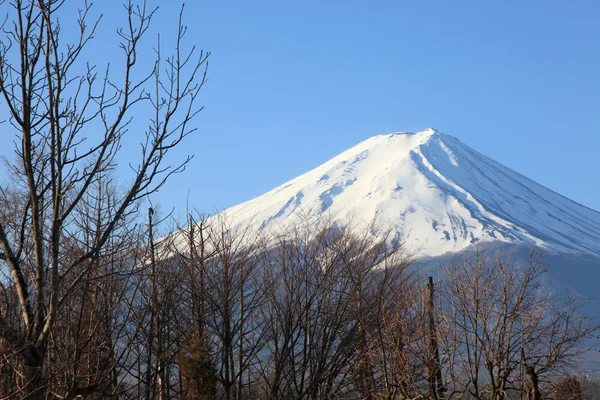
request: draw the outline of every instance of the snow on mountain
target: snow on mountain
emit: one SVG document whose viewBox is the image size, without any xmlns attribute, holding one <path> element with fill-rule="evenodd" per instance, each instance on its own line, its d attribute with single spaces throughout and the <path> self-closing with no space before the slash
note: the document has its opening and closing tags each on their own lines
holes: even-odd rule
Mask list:
<svg viewBox="0 0 600 400">
<path fill-rule="evenodd" d="M 460 251 L 476 243 L 499 241 L 532 245 L 567 253 L 581 253 L 600 256 L 600 213 L 570 200 L 475 151 L 455 138 L 432 129 L 428 129 L 417 133 L 397 133 L 369 138 L 318 167 L 261 196 L 226 210 L 227 219 L 234 224 L 250 224 L 253 228 L 280 229 L 306 219 L 330 218 L 341 223 L 351 221 L 365 224 L 375 232 L 379 229 L 393 229 L 397 237 L 403 239 L 407 247 L 421 256 L 433 256 Z"/>
</svg>

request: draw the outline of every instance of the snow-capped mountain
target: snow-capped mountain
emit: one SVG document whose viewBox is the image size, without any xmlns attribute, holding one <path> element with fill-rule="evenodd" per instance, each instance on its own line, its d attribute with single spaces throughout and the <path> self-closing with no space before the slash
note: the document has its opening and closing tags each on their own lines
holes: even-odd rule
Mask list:
<svg viewBox="0 0 600 400">
<path fill-rule="evenodd" d="M 428 129 L 417 133 L 397 133 L 369 138 L 318 167 L 261 196 L 224 211 L 231 223 L 249 224 L 254 228 L 280 229 L 308 218 L 330 218 L 334 221 L 366 224 L 375 232 L 379 229 L 393 229 L 398 237 L 403 239 L 406 246 L 420 256 L 434 256 L 463 250 L 474 244 L 496 241 L 536 246 L 565 253 L 582 253 L 600 257 L 600 213 L 568 199 L 475 151 L 455 138 L 432 129 Z"/>
</svg>

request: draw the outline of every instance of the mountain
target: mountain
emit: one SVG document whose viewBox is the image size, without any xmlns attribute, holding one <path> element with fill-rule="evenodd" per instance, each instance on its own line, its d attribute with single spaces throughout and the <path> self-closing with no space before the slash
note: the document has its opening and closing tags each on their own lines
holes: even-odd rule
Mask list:
<svg viewBox="0 0 600 400">
<path fill-rule="evenodd" d="M 579 303 L 581 312 L 596 323 L 600 323 L 600 298 L 597 293 L 600 282 L 600 213 L 575 202 L 490 159 L 451 136 L 432 129 L 427 129 L 417 133 L 396 133 L 371 137 L 312 170 L 254 199 L 223 211 L 230 226 L 241 226 L 251 232 L 263 229 L 280 231 L 299 222 L 327 219 L 360 227 L 366 225 L 373 234 L 390 229 L 415 258 L 413 266 L 420 275 L 444 276 L 445 267 L 454 262 L 460 262 L 473 255 L 476 248 L 488 256 L 501 258 L 519 264 L 527 264 L 532 246 L 544 252 L 543 262 L 549 273 L 544 278 L 544 290 L 558 299 L 573 295 Z M 583 362 L 586 371 L 600 375 L 600 351 L 586 352 Z M 596 342 L 589 344 L 598 350 Z"/>
<path fill-rule="evenodd" d="M 228 219 L 235 224 L 250 224 L 252 228 L 281 229 L 305 219 L 331 218 L 334 222 L 349 222 L 365 224 L 375 232 L 381 229 L 392 229 L 397 238 L 405 241 L 405 246 L 420 257 L 435 257 L 450 252 L 456 253 L 484 243 L 501 242 L 516 245 L 535 246 L 552 252 L 600 257 L 600 213 L 570 200 L 481 154 L 451 136 L 432 129 L 427 129 L 417 133 L 396 133 L 371 137 L 316 168 L 261 196 L 226 210 Z"/>
</svg>

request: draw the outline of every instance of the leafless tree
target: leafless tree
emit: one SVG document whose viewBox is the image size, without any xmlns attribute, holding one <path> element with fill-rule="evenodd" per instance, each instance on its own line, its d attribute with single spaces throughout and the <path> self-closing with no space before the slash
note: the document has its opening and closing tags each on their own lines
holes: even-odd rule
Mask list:
<svg viewBox="0 0 600 400">
<path fill-rule="evenodd" d="M 486 259 L 479 251 L 474 258 L 450 268 L 445 286 L 446 320 L 445 331 L 458 355 L 453 361 L 450 380 L 456 384 L 462 382 L 464 386 L 459 392 L 466 392 L 478 399 L 483 397 L 495 400 L 509 399 L 511 393 L 523 393 L 531 400 L 542 399 L 541 383 L 567 367 L 573 366 L 583 352 L 582 340 L 591 334 L 596 328 L 586 323 L 585 319 L 577 314 L 577 305 L 573 301 L 561 302 L 542 289 L 544 270 L 541 257 L 532 252 L 528 265 L 518 265 L 498 259 Z"/>
<path fill-rule="evenodd" d="M 263 324 L 259 317 L 259 310 L 264 305 L 265 291 L 260 272 L 259 256 L 266 248 L 259 232 L 250 232 L 248 227 L 242 226 L 234 227 L 229 225 L 225 215 L 222 214 L 212 219 L 211 230 L 206 243 L 211 255 L 204 263 L 203 282 L 199 283 L 210 290 L 203 291 L 205 332 L 208 343 L 212 350 L 217 368 L 217 378 L 223 391 L 223 396 L 226 400 L 246 398 L 248 387 L 253 384 L 252 368 L 263 345 Z"/>
<path fill-rule="evenodd" d="M 324 223 L 318 226 L 301 225 L 290 228 L 278 236 L 262 262 L 267 288 L 267 301 L 262 310 L 266 331 L 265 336 L 266 344 L 259 364 L 263 393 L 266 398 L 322 399 L 352 397 L 353 393 L 368 398 L 376 395 L 377 370 L 370 357 L 373 349 L 371 345 L 371 323 L 376 320 L 377 301 L 392 294 L 391 288 L 406 266 L 405 258 L 401 257 L 400 247 L 386 240 L 377 240 L 367 230 L 364 234 L 353 228 Z"/>
<path fill-rule="evenodd" d="M 206 294 L 207 290 L 206 277 L 208 260 L 215 255 L 214 250 L 210 244 L 213 230 L 206 215 L 195 217 L 189 212 L 187 225 L 179 226 L 177 238 L 172 243 L 172 251 L 185 267 L 185 272 L 187 276 L 187 313 L 190 318 L 190 326 L 185 338 L 187 343 L 179 356 L 179 362 L 181 366 L 181 377 L 182 397 L 188 399 L 212 399 L 216 394 L 217 378 L 215 360 L 207 337 L 206 318 Z"/>
<path fill-rule="evenodd" d="M 1 3 L 8 14 L 2 21 L 0 40 L 0 90 L 3 110 L 9 115 L 9 122 L 3 125 L 4 134 L 15 133 L 14 159 L 7 158 L 12 182 L 0 192 L 1 202 L 12 202 L 13 206 L 0 214 L 0 269 L 10 275 L 8 300 L 3 298 L 3 309 L 9 305 L 11 296 L 16 296 L 20 310 L 19 320 L 6 321 L 15 315 L 0 313 L 0 337 L 15 355 L 14 372 L 19 375 L 17 392 L 28 398 L 45 398 L 50 390 L 46 374 L 54 371 L 45 364 L 59 354 L 51 353 L 54 328 L 66 322 L 61 320 L 73 294 L 88 284 L 93 291 L 97 288 L 91 279 L 109 242 L 114 238 L 121 222 L 134 213 L 140 201 L 160 188 L 172 174 L 182 170 L 189 159 L 173 167 L 167 164 L 167 154 L 195 129 L 190 123 L 200 109 L 197 105 L 199 92 L 205 81 L 207 53 L 183 50 L 183 38 L 186 31 L 180 20 L 177 29 L 173 56 L 163 57 L 160 44 L 156 46 L 155 63 L 147 68 L 138 64 L 140 47 L 156 11 L 130 2 L 124 6 L 129 23 L 118 31 L 123 59 L 122 70 L 115 71 L 107 66 L 103 72 L 86 61 L 84 51 L 92 42 L 100 19 L 91 18 L 91 3 L 82 3 L 78 19 L 79 35 L 70 42 L 61 29 L 58 17 L 68 2 L 56 0 L 14 0 Z M 90 239 L 79 227 L 95 217 L 80 212 L 87 198 L 94 195 L 98 183 L 113 170 L 125 137 L 136 133 L 142 137 L 139 160 L 129 160 L 132 176 L 129 182 L 118 182 L 123 189 L 111 194 L 109 217 L 94 227 L 98 230 Z M 136 120 L 136 112 L 148 105 L 153 113 L 145 123 Z M 82 329 L 101 330 L 99 325 Z M 63 397 L 69 393 L 56 393 Z"/>
</svg>

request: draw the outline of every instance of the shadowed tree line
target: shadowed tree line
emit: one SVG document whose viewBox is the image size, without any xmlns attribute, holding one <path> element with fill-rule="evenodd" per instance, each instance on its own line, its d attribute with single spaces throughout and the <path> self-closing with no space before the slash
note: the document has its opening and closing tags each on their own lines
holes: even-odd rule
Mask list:
<svg viewBox="0 0 600 400">
<path fill-rule="evenodd" d="M 3 322 L 20 337 L 14 342 L 4 336 L 0 342 L 2 353 L 0 387 L 5 397 L 28 398 L 34 393 L 43 398 L 84 398 L 293 399 L 525 399 L 565 398 L 554 394 L 572 392 L 575 399 L 586 399 L 581 380 L 564 376 L 584 352 L 582 340 L 594 331 L 576 312 L 575 302 L 557 305 L 541 287 L 544 269 L 533 254 L 529 265 L 516 266 L 499 260 L 488 260 L 480 254 L 462 263 L 449 266 L 438 282 L 411 273 L 410 260 L 402 248 L 383 233 L 375 238 L 370 231 L 331 224 L 302 224 L 278 234 L 258 233 L 242 227 L 229 225 L 224 214 L 209 219 L 191 218 L 174 233 L 156 238 L 159 222 L 150 208 L 147 224 L 131 230 L 84 272 L 86 277 L 63 293 L 64 303 L 47 346 L 44 367 L 35 389 L 25 378 L 22 351 L 26 336 L 18 315 L 16 286 L 3 282 Z"/>
</svg>

